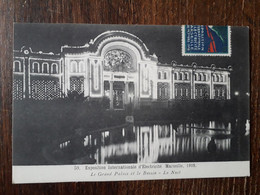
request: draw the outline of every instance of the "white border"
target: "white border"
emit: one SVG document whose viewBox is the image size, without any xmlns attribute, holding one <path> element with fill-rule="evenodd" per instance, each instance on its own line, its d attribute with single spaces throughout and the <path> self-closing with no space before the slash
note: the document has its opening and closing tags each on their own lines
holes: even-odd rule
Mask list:
<svg viewBox="0 0 260 195">
<path fill-rule="evenodd" d="M 231 28 L 232 27 L 228 26 L 228 52 L 227 54 L 213 53 L 185 53 L 185 26 L 187 25 L 183 25 L 181 26 L 182 32 L 182 37 L 181 44 L 182 52 L 182 56 L 222 56 L 231 57 L 232 52 L 231 35 Z"/>
<path fill-rule="evenodd" d="M 229 162 L 210 162 L 188 163 L 161 163 L 139 164 L 119 164 L 107 165 L 109 164 L 101 165 L 68 165 L 46 166 L 12 166 L 13 174 L 13 183 L 17 184 L 28 183 L 42 183 L 65 182 L 80 182 L 87 181 L 85 182 L 100 181 L 116 181 L 139 180 L 149 180 L 172 179 L 197 178 L 227 177 L 241 177 L 250 176 L 250 161 L 233 161 Z M 108 169 L 108 166 L 137 166 L 133 169 L 128 169 L 124 168 L 120 169 Z M 173 166 L 167 169 L 166 165 Z M 144 172 L 148 173 L 152 174 L 144 174 Z"/>
</svg>

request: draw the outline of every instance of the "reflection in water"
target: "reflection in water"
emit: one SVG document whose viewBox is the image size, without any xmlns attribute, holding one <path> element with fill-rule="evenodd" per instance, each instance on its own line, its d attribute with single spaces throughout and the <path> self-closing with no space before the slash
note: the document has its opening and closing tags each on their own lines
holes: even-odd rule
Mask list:
<svg viewBox="0 0 260 195">
<path fill-rule="evenodd" d="M 206 161 L 215 160 L 224 160 L 228 157 L 230 161 L 231 147 L 231 123 L 218 123 L 214 121 L 211 121 L 207 123 L 194 123 L 174 124 L 174 123 L 159 125 L 138 125 L 107 131 L 94 133 L 85 137 L 84 141 L 87 157 L 95 160 L 97 164 L 116 163 L 141 163 L 164 162 Z"/>
</svg>

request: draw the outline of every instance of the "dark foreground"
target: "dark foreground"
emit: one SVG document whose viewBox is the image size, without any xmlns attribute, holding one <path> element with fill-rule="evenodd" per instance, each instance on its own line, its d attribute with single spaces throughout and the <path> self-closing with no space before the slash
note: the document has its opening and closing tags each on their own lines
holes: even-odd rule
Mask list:
<svg viewBox="0 0 260 195">
<path fill-rule="evenodd" d="M 95 163 L 129 163 L 162 162 L 185 162 L 247 160 L 249 159 L 249 136 L 244 136 L 245 130 L 245 120 L 242 122 L 235 122 L 234 118 L 242 116 L 236 113 L 231 104 L 218 102 L 198 102 L 191 104 L 176 103 L 164 108 L 160 107 L 155 109 L 148 106 L 144 106 L 139 109 L 133 110 L 129 114 L 129 109 L 113 111 L 106 109 L 106 105 L 99 102 L 86 103 L 69 101 L 43 102 L 22 101 L 14 103 L 13 128 L 13 165 L 29 165 Z M 124 126 L 125 120 L 125 115 L 133 114 L 135 120 L 135 124 Z"/>
</svg>

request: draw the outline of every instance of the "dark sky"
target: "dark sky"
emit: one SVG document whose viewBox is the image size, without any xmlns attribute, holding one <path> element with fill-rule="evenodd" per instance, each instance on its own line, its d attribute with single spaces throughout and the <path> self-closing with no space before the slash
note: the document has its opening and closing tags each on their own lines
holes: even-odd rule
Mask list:
<svg viewBox="0 0 260 195">
<path fill-rule="evenodd" d="M 79 46 L 88 43 L 89 41 L 105 31 L 110 30 L 123 30 L 138 36 L 145 43 L 151 54 L 155 53 L 158 56 L 161 63 L 170 63 L 173 59 L 179 64 L 190 64 L 195 61 L 200 66 L 209 66 L 214 63 L 217 67 L 227 67 L 232 64 L 233 70 L 231 80 L 232 93 L 239 90 L 242 95 L 249 91 L 249 37 L 248 33 L 249 31 L 247 27 L 231 27 L 231 33 L 232 53 L 231 57 L 221 57 L 217 56 L 213 57 L 199 56 L 200 57 L 184 56 L 181 55 L 181 26 L 149 26 L 133 25 L 129 26 L 125 25 L 94 25 L 76 24 L 78 25 L 70 24 L 15 24 L 14 35 L 14 49 L 18 50 L 23 46 L 31 47 L 33 51 L 38 51 L 60 53 L 61 45 L 70 45 Z"/>
</svg>

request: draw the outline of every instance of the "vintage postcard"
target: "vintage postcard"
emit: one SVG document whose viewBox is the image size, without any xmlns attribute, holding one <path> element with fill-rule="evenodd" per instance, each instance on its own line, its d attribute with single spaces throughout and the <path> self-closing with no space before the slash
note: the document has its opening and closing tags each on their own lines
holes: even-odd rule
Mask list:
<svg viewBox="0 0 260 195">
<path fill-rule="evenodd" d="M 112 181 L 223 177 L 250 176 L 250 120 L 249 113 L 250 85 L 249 74 L 249 29 L 245 27 L 198 25 L 172 26 L 132 25 L 53 24 L 18 24 L 14 25 L 13 78 L 13 183 L 38 183 L 84 181 Z"/>
</svg>

